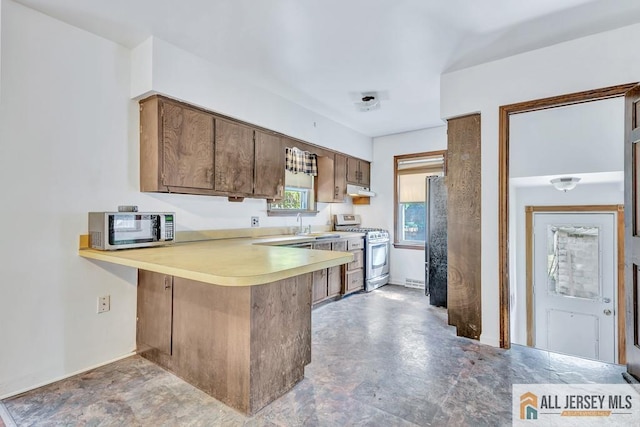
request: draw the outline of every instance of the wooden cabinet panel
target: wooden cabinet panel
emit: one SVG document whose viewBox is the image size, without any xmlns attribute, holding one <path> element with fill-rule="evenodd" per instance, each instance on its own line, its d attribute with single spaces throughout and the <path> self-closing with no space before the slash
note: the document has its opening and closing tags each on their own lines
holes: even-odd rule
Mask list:
<svg viewBox="0 0 640 427">
<path fill-rule="evenodd" d="M 254 130 L 247 126 L 221 119 L 216 119 L 215 134 L 215 190 L 232 195 L 251 195 L 253 191 L 254 161 Z"/>
<path fill-rule="evenodd" d="M 314 243 L 313 245 L 313 249 L 320 250 L 332 250 L 332 243 L 330 242 L 320 242 L 318 243 Z"/>
<path fill-rule="evenodd" d="M 346 195 L 346 156 L 335 153 L 334 156 L 319 156 L 317 159 L 318 165 L 317 188 L 317 194 L 319 202 L 331 203 L 335 202 L 339 203 L 343 202 Z"/>
<path fill-rule="evenodd" d="M 281 139 L 278 135 L 270 134 L 256 130 L 255 133 L 255 159 L 254 196 L 263 196 L 269 199 L 276 200 L 281 200 L 284 195 L 285 169 L 285 154 L 284 145 Z"/>
<path fill-rule="evenodd" d="M 347 179 L 346 181 L 347 158 L 346 156 L 336 153 L 334 157 L 334 198 L 334 202 L 344 202 L 346 195 L 346 187 Z"/>
<path fill-rule="evenodd" d="M 138 274 L 137 305 L 137 341 L 138 353 L 149 347 L 156 349 L 163 353 L 171 355 L 172 351 L 172 328 L 173 278 L 167 275 L 139 269 Z"/>
<path fill-rule="evenodd" d="M 351 262 L 346 264 L 342 267 L 343 277 L 343 287 L 342 292 L 344 295 L 363 289 L 364 285 L 364 275 L 363 271 L 364 261 L 364 238 L 360 237 L 347 239 L 346 250 L 350 251 L 354 256 L 354 260 Z"/>
<path fill-rule="evenodd" d="M 140 191 L 145 192 L 153 192 L 166 191 L 166 187 L 161 189 L 162 159 L 162 152 L 160 140 L 161 126 L 160 100 L 155 95 L 139 102 L 140 119 Z"/>
<path fill-rule="evenodd" d="M 366 186 L 368 187 L 370 183 L 370 163 L 353 157 L 347 157 L 347 167 L 346 180 L 348 183 Z"/>
<path fill-rule="evenodd" d="M 369 187 L 370 183 L 370 165 L 369 163 L 364 161 L 360 161 L 359 165 L 360 169 L 360 176 L 359 180 L 360 184 L 364 186 Z"/>
<path fill-rule="evenodd" d="M 346 180 L 348 183 L 359 184 L 359 160 L 355 158 L 349 157 L 347 159 L 347 165 Z"/>
<path fill-rule="evenodd" d="M 347 241 L 345 240 L 338 240 L 340 241 L 336 241 L 332 242 L 331 247 L 332 250 L 335 251 L 347 251 Z"/>
<path fill-rule="evenodd" d="M 344 294 L 349 293 L 358 290 L 362 289 L 364 287 L 363 272 L 362 268 L 357 270 L 346 271 L 345 276 L 345 289 Z"/>
<path fill-rule="evenodd" d="M 347 264 L 347 270 L 351 271 L 352 270 L 359 269 L 363 268 L 364 265 L 363 260 L 363 252 L 364 251 L 361 250 L 357 251 L 353 251 L 354 259 L 355 260 Z"/>
<path fill-rule="evenodd" d="M 334 160 L 332 157 L 324 156 L 317 156 L 318 174 L 315 180 L 317 193 L 317 202 L 329 203 L 334 202 L 335 187 L 334 185 L 335 181 L 334 176 Z"/>
<path fill-rule="evenodd" d="M 341 266 L 334 266 L 336 267 L 331 267 L 327 269 L 327 296 L 330 297 L 335 296 L 340 294 L 342 286 Z"/>
<path fill-rule="evenodd" d="M 214 123 L 212 115 L 178 104 L 162 100 L 161 106 L 162 126 L 162 185 L 169 187 L 185 187 L 207 189 L 213 189 L 212 176 L 213 172 L 214 140 Z"/>
<path fill-rule="evenodd" d="M 364 239 L 362 238 L 353 238 L 347 240 L 347 250 L 351 251 L 354 250 L 360 249 L 364 249 Z"/>
<path fill-rule="evenodd" d="M 324 269 L 313 272 L 313 303 L 319 302 L 327 298 L 327 283 L 328 285 L 327 276 L 327 269 Z"/>
</svg>

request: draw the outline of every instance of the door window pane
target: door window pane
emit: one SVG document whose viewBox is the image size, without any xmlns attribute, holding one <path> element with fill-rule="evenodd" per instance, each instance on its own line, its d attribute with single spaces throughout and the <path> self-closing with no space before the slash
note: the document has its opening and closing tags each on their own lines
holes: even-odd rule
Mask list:
<svg viewBox="0 0 640 427">
<path fill-rule="evenodd" d="M 599 299 L 600 293 L 599 226 L 548 225 L 547 230 L 547 250 L 548 292 L 553 295 L 592 299 Z"/>
</svg>

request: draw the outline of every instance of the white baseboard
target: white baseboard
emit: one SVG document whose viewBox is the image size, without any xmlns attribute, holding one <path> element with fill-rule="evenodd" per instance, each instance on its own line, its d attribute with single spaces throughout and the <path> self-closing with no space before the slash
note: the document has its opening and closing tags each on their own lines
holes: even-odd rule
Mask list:
<svg viewBox="0 0 640 427">
<path fill-rule="evenodd" d="M 25 393 L 50 384 L 57 382 L 94 369 L 98 368 L 135 355 L 137 353 L 135 351 L 99 364 L 84 368 L 75 372 L 51 379 L 41 383 L 0 396 L 0 401 L 5 399 Z M 0 404 L 0 412 L 2 407 Z"/>
<path fill-rule="evenodd" d="M 0 402 L 0 418 L 4 423 L 6 427 L 17 427 L 17 425 L 12 417 L 2 402 Z"/>
<path fill-rule="evenodd" d="M 500 342 L 498 338 L 499 337 L 494 337 L 486 336 L 483 334 L 481 334 L 480 339 L 480 343 L 494 347 L 500 347 Z"/>
</svg>

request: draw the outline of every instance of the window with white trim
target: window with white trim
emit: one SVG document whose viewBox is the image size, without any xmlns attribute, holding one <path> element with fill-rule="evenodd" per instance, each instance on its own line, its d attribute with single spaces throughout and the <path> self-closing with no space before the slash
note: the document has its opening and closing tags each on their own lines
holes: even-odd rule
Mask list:
<svg viewBox="0 0 640 427">
<path fill-rule="evenodd" d="M 394 156 L 396 190 L 394 194 L 395 216 L 395 228 L 394 245 L 401 246 L 423 248 L 426 236 L 426 195 L 427 189 L 426 182 L 427 176 L 443 176 L 445 172 L 446 158 L 446 151 L 433 152 Z"/>
<path fill-rule="evenodd" d="M 294 214 L 300 212 L 315 212 L 316 208 L 314 186 L 314 176 L 303 173 L 295 173 L 285 170 L 285 189 L 283 199 L 274 203 L 270 203 L 268 208 L 271 213 L 279 213 L 283 214 L 287 212 Z"/>
</svg>

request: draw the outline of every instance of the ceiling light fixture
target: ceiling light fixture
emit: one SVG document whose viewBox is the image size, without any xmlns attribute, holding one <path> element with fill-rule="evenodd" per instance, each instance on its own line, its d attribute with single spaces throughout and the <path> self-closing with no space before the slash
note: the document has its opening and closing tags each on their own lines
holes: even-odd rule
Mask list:
<svg viewBox="0 0 640 427">
<path fill-rule="evenodd" d="M 575 188 L 577 184 L 581 179 L 577 177 L 558 177 L 560 178 L 551 179 L 550 182 L 557 190 L 566 192 Z"/>
<path fill-rule="evenodd" d="M 357 102 L 356 105 L 359 111 L 366 112 L 378 109 L 381 107 L 380 100 L 376 92 L 370 92 L 368 93 L 362 93 L 361 102 Z"/>
</svg>

